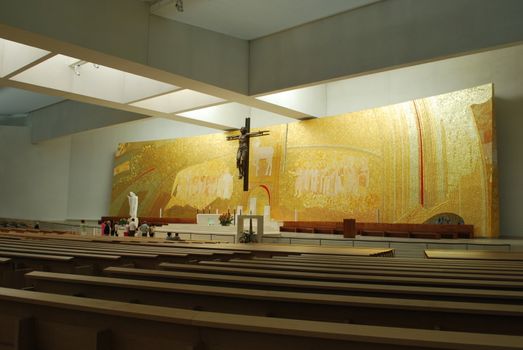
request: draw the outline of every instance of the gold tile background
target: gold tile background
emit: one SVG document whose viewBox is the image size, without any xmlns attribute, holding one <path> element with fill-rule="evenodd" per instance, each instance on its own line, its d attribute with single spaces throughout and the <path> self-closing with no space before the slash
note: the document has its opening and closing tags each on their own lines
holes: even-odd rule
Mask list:
<svg viewBox="0 0 523 350">
<path fill-rule="evenodd" d="M 261 215 L 264 205 L 271 205 L 271 216 L 277 220 L 338 220 L 349 218 L 367 222 L 389 222 L 422 223 L 438 213 L 456 213 L 468 224 L 474 224 L 476 235 L 493 237 L 498 235 L 499 219 L 497 193 L 497 167 L 495 163 L 495 130 L 492 112 L 493 86 L 486 85 L 370 110 L 270 127 L 270 135 L 251 139 L 249 192 L 243 193 L 235 164 L 238 141 L 226 141 L 226 133 L 159 141 L 120 144 L 115 157 L 110 215 L 124 216 L 128 214 L 127 194 L 132 191 L 139 195 L 139 216 L 158 216 L 161 208 L 164 216 L 193 217 L 197 210 L 226 211 L 240 205 L 247 209 L 250 197 L 257 198 L 257 210 Z"/>
</svg>

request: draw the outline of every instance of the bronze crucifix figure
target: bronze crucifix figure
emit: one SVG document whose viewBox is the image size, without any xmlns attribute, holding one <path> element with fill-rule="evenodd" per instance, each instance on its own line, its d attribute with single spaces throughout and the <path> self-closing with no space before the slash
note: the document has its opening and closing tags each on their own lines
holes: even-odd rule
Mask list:
<svg viewBox="0 0 523 350">
<path fill-rule="evenodd" d="M 239 146 L 237 152 L 236 161 L 236 165 L 239 171 L 239 179 L 243 179 L 243 190 L 248 191 L 249 160 L 250 138 L 252 137 L 265 136 L 269 134 L 268 130 L 259 131 L 250 133 L 250 118 L 246 118 L 245 126 L 240 129 L 240 135 L 231 136 L 227 136 L 227 141 L 235 140 L 239 140 Z"/>
</svg>

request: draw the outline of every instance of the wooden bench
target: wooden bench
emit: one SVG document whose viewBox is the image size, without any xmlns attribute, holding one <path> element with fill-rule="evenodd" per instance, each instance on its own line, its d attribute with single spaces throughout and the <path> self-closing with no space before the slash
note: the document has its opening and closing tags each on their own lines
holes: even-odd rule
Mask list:
<svg viewBox="0 0 523 350">
<path fill-rule="evenodd" d="M 135 264 L 142 267 L 153 267 L 158 263 L 162 261 L 177 261 L 191 259 L 209 259 L 224 258 L 228 259 L 239 255 L 244 256 L 243 252 L 239 254 L 231 251 L 219 251 L 188 249 L 159 248 L 148 247 L 143 248 L 134 246 L 124 246 L 119 244 L 87 242 L 83 241 L 76 242 L 70 241 L 48 240 L 23 240 L 12 243 L 10 241 L 0 239 L 0 246 L 5 245 L 23 247 L 30 247 L 33 249 L 55 251 L 65 250 L 73 252 L 104 255 L 108 255 L 117 253 L 122 258 L 122 262 Z M 162 258 L 158 259 L 159 255 Z"/>
<path fill-rule="evenodd" d="M 355 234 L 365 236 L 377 236 L 405 238 L 422 238 L 429 239 L 452 238 L 464 238 L 468 239 L 473 238 L 474 232 L 473 225 L 460 225 L 438 224 L 418 224 L 396 223 L 374 223 L 356 222 L 355 227 Z M 345 237 L 353 237 L 351 236 L 345 235 Z"/>
<path fill-rule="evenodd" d="M 115 278 L 52 273 L 35 271 L 27 274 L 26 278 L 34 285 L 37 291 L 49 292 L 110 300 L 128 301 L 143 304 L 176 307 L 206 311 L 328 321 L 357 323 L 361 324 L 461 331 L 471 331 L 501 334 L 519 334 L 523 326 L 523 305 L 474 303 L 470 302 L 437 301 L 414 299 L 400 299 L 278 291 L 271 291 L 243 288 L 222 287 L 160 282 Z"/>
<path fill-rule="evenodd" d="M 505 281 L 518 281 L 523 282 L 523 271 L 517 274 L 500 274 L 495 271 L 490 273 L 478 272 L 471 274 L 465 269 L 458 271 L 444 271 L 412 270 L 390 270 L 370 268 L 363 266 L 356 268 L 344 267 L 339 265 L 321 266 L 307 266 L 291 264 L 283 265 L 270 261 L 248 260 L 236 259 L 228 262 L 218 261 L 201 261 L 200 264 L 207 266 L 218 266 L 226 268 L 236 268 L 261 269 L 272 271 L 277 270 L 300 272 L 310 272 L 326 274 L 343 274 L 358 275 L 381 276 L 396 276 L 409 277 L 432 278 L 476 279 L 496 280 Z"/>
<path fill-rule="evenodd" d="M 280 290 L 327 293 L 331 294 L 360 295 L 386 297 L 412 298 L 414 296 L 422 296 L 427 299 L 440 300 L 468 301 L 489 302 L 523 304 L 523 292 L 519 290 L 483 289 L 447 287 L 440 286 L 436 287 L 413 285 L 396 285 L 388 283 L 356 283 L 329 281 L 315 281 L 298 279 L 216 274 L 197 272 L 157 270 L 116 267 L 108 267 L 103 271 L 109 275 L 118 277 L 171 282 L 190 283 L 219 286 L 232 286 L 263 289 L 268 290 Z"/>
<path fill-rule="evenodd" d="M 417 349 L 467 349 L 482 350 L 523 349 L 523 337 L 519 336 L 415 329 L 347 324 L 207 312 L 108 301 L 2 288 L 0 292 L 0 311 L 4 319 L 23 317 L 32 321 L 25 332 L 26 349 L 35 348 L 37 341 L 39 350 L 54 350 L 71 349 L 71 343 L 78 350 L 90 349 L 137 350 L 148 346 L 156 350 L 187 349 L 228 349 L 247 348 L 255 350 L 269 349 L 280 350 L 296 350 L 324 348 L 336 350 L 348 348 L 358 350 L 373 348 L 396 350 L 408 348 Z M 13 346 L 20 341 L 15 335 L 10 339 Z M 138 324 L 140 331 L 132 331 Z"/>
<path fill-rule="evenodd" d="M 408 271 L 424 273 L 425 272 L 439 272 L 464 273 L 470 275 L 483 274 L 507 275 L 512 276 L 523 276 L 523 269 L 519 267 L 474 266 L 456 265 L 436 265 L 418 264 L 415 260 L 409 263 L 389 264 L 388 261 L 378 262 L 369 262 L 356 260 L 352 261 L 309 260 L 288 258 L 289 259 L 277 258 L 255 258 L 253 259 L 232 259 L 228 262 L 247 264 L 263 264 L 283 266 L 308 267 L 316 267 L 334 269 L 348 269 L 388 271 Z"/>
<path fill-rule="evenodd" d="M 47 255 L 52 256 L 69 256 L 73 258 L 76 265 L 91 265 L 94 271 L 99 273 L 104 268 L 116 264 L 121 263 L 121 256 L 117 255 L 90 253 L 84 253 L 72 251 L 65 249 L 44 249 L 28 247 L 9 247 L 4 245 L 0 245 L 0 251 L 24 254 L 36 254 L 43 257 Z M 1 252 L 0 255 L 4 255 Z"/>
<path fill-rule="evenodd" d="M 246 256 L 250 255 L 250 251 L 239 251 L 227 249 L 196 249 L 189 246 L 167 246 L 157 243 L 137 242 L 125 240 L 108 242 L 104 241 L 99 242 L 97 241 L 66 240 L 60 240 L 54 239 L 48 242 L 38 244 L 48 244 L 64 246 L 77 246 L 86 249 L 90 249 L 105 250 L 119 252 L 132 252 L 146 254 L 153 254 L 165 257 L 187 257 L 192 258 L 228 259 L 233 257 Z"/>
<path fill-rule="evenodd" d="M 261 276 L 275 278 L 301 279 L 306 280 L 343 282 L 362 283 L 394 284 L 399 285 L 416 285 L 423 286 L 473 288 L 513 290 L 523 290 L 523 283 L 521 280 L 511 281 L 478 279 L 433 278 L 417 277 L 387 276 L 383 275 L 379 276 L 373 275 L 357 275 L 337 273 L 330 273 L 330 274 L 311 272 L 273 270 L 249 268 L 241 268 L 214 266 L 209 266 L 198 264 L 184 264 L 162 263 L 158 267 L 165 269 L 179 271 L 190 271 L 228 275 L 253 276 Z"/>
<path fill-rule="evenodd" d="M 523 262 L 515 260 L 508 261 L 492 260 L 470 260 L 460 259 L 424 259 L 402 258 L 394 258 L 386 261 L 386 266 L 407 265 L 412 266 L 416 265 L 423 266 L 448 266 L 478 268 L 492 268 L 497 267 L 519 269 L 523 267 Z M 293 256 L 288 256 L 284 257 L 280 256 L 273 256 L 272 259 L 279 260 L 295 260 L 317 262 L 330 262 L 334 263 L 343 262 L 363 262 L 366 264 L 370 264 L 377 263 L 383 265 L 385 263 L 382 258 L 368 257 L 334 256 L 304 255 L 297 255 Z"/>
<path fill-rule="evenodd" d="M 282 226 L 280 226 L 280 232 L 293 232 L 312 233 L 335 234 L 343 234 L 343 222 L 317 221 L 284 221 Z"/>
<path fill-rule="evenodd" d="M 394 249 L 388 248 L 376 248 L 354 247 L 335 247 L 317 246 L 295 245 L 286 245 L 259 243 L 253 244 L 240 244 L 227 243 L 216 245 L 202 244 L 196 244 L 188 245 L 192 248 L 201 249 L 211 249 L 220 250 L 222 249 L 240 251 L 247 251 L 252 252 L 252 255 L 257 256 L 270 257 L 280 255 L 316 254 L 323 255 L 358 256 L 393 256 Z M 175 247 L 183 246 L 183 244 L 174 244 Z"/>
<path fill-rule="evenodd" d="M 124 238 L 118 238 L 114 240 L 111 238 L 104 238 L 94 244 L 107 244 L 115 247 L 119 245 L 130 247 L 135 247 L 142 248 L 145 254 L 146 248 L 163 249 L 170 252 L 189 252 L 192 254 L 222 255 L 224 258 L 250 255 L 265 256 L 297 254 L 304 254 L 302 253 L 317 254 L 349 255 L 364 256 L 392 256 L 394 250 L 389 248 L 338 247 L 306 246 L 295 245 L 291 246 L 268 244 L 206 244 L 174 243 L 151 243 L 131 240 Z M 75 237 L 65 236 L 62 240 L 81 242 L 92 244 L 93 238 L 83 237 L 79 236 Z M 42 235 L 28 234 L 23 234 L 22 237 L 42 239 Z M 63 237 L 51 236 L 55 242 Z M 177 250 L 172 249 L 177 247 Z"/>
<path fill-rule="evenodd" d="M 493 251 L 449 250 L 425 250 L 425 254 L 427 258 L 432 259 L 454 259 L 469 260 L 506 261 L 511 261 L 523 262 L 523 252 L 503 252 Z"/>
<path fill-rule="evenodd" d="M 25 286 L 24 274 L 34 269 L 57 272 L 63 272 L 67 273 L 76 272 L 79 267 L 74 261 L 73 256 L 57 255 L 49 255 L 24 252 L 2 251 L 0 249 L 0 256 L 9 257 L 11 262 L 9 268 L 3 269 L 1 272 L 2 275 L 0 279 L 2 286 L 18 288 Z"/>
</svg>

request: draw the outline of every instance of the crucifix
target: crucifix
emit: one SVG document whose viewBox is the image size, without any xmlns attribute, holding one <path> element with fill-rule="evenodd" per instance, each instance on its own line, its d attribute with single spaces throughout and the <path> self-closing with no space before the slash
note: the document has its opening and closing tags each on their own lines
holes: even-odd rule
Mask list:
<svg viewBox="0 0 523 350">
<path fill-rule="evenodd" d="M 239 146 L 237 151 L 236 162 L 237 167 L 239 171 L 239 179 L 243 179 L 243 191 L 248 191 L 249 159 L 249 152 L 250 138 L 252 137 L 265 136 L 269 134 L 268 130 L 259 131 L 250 133 L 250 118 L 246 118 L 245 122 L 245 126 L 240 129 L 240 135 L 231 136 L 227 136 L 227 141 L 235 140 L 239 140 Z"/>
</svg>

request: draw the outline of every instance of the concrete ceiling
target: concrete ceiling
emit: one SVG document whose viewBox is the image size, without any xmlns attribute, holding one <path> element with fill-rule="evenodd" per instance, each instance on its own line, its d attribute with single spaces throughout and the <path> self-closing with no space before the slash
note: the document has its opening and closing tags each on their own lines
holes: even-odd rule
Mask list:
<svg viewBox="0 0 523 350">
<path fill-rule="evenodd" d="M 380 0 L 330 0 L 326 1 L 308 0 L 183 0 L 184 12 L 176 10 L 176 0 L 161 0 L 159 1 L 151 1 L 151 13 L 166 18 L 239 38 L 248 40 L 264 36 L 303 24 L 373 3 Z M 19 119 L 31 112 L 64 100 L 64 98 L 8 87 L 0 87 L 0 122 L 15 118 Z"/>
<path fill-rule="evenodd" d="M 62 101 L 63 99 L 59 97 L 51 96 L 14 88 L 2 87 L 4 88 L 0 88 L 0 116 L 24 116 L 28 113 L 46 106 Z"/>
<path fill-rule="evenodd" d="M 347 11 L 379 1 L 379 0 L 258 0 L 182 0 L 184 12 L 179 11 L 176 6 L 177 0 L 158 0 L 151 5 L 151 13 L 166 18 L 242 39 L 249 40 L 268 35 L 313 21 Z"/>
</svg>

